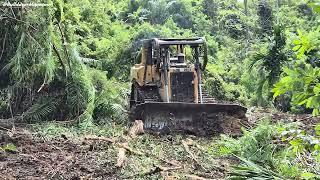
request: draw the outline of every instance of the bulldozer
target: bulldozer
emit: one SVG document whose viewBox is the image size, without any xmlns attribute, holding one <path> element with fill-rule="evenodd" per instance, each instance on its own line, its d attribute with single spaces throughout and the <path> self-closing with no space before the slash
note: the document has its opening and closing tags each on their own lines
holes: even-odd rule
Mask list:
<svg viewBox="0 0 320 180">
<path fill-rule="evenodd" d="M 208 52 L 205 38 L 154 38 L 152 39 L 142 40 L 142 46 L 140 54 L 141 59 L 139 64 L 135 64 L 131 69 L 130 77 L 132 84 L 130 98 L 130 115 L 129 117 L 131 121 L 142 120 L 144 125 L 145 130 L 167 133 L 180 131 L 206 135 L 219 132 L 221 121 L 227 116 L 237 117 L 238 119 L 245 118 L 246 108 L 237 104 L 218 102 L 203 89 L 203 82 L 202 77 L 208 61 Z"/>
</svg>

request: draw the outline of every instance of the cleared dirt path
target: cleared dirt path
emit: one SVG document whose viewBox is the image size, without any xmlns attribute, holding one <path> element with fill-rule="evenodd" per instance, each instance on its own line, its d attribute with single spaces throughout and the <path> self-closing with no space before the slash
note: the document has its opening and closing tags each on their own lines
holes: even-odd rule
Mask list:
<svg viewBox="0 0 320 180">
<path fill-rule="evenodd" d="M 18 128 L 13 130 L 0 129 L 0 148 L 12 143 L 17 149 L 0 150 L 0 179 L 200 179 L 200 177 L 207 179 L 224 179 L 227 175 L 230 166 L 237 163 L 236 159 L 219 158 L 209 154 L 208 150 L 214 143 L 218 136 L 209 138 L 186 135 L 156 135 L 144 134 L 132 139 L 125 133 L 117 137 L 104 136 L 100 137 L 94 136 L 93 140 L 87 139 L 88 135 L 76 137 L 72 136 L 67 137 L 63 133 L 54 138 L 41 137 L 35 132 L 22 128 Z M 320 122 L 320 118 L 314 118 L 308 115 L 293 115 L 263 110 L 260 111 L 250 112 L 247 126 L 252 127 L 262 118 L 267 117 L 273 122 L 281 121 L 288 122 L 301 122 L 301 126 L 308 130 L 315 126 L 315 124 Z M 121 147 L 124 152 L 124 156 L 119 168 L 119 154 Z M 240 133 L 238 125 L 236 133 Z M 104 138 L 110 138 L 105 141 Z"/>
</svg>

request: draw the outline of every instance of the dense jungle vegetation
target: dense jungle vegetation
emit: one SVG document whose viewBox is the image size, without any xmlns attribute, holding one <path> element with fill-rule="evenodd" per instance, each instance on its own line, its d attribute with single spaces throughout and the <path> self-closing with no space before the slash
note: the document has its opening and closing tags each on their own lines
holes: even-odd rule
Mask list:
<svg viewBox="0 0 320 180">
<path fill-rule="evenodd" d="M 288 112 L 288 117 L 294 114 L 310 114 L 309 118 L 316 119 L 320 114 L 320 0 L 173 0 L 120 0 L 116 1 L 98 0 L 33 0 L 32 3 L 43 3 L 49 6 L 28 6 L 29 1 L 22 0 L 12 1 L 1 0 L 0 5 L 0 117 L 1 123 L 34 124 L 45 134 L 74 133 L 83 134 L 89 131 L 94 134 L 104 135 L 113 124 L 122 125 L 127 123 L 130 66 L 139 62 L 138 56 L 141 46 L 141 40 L 156 37 L 205 37 L 208 45 L 209 62 L 204 75 L 205 87 L 212 96 L 219 100 L 225 101 L 238 102 L 248 107 L 261 107 L 281 112 Z M 269 118 L 264 118 L 251 129 L 243 130 L 243 136 L 235 139 L 225 135 L 206 148 L 210 157 L 237 157 L 239 162 L 229 173 L 230 178 L 313 179 L 320 178 L 320 123 L 305 127 L 298 123 L 274 122 Z M 62 123 L 71 123 L 76 130 L 70 131 L 71 127 L 62 127 L 52 124 L 48 126 L 41 123 L 55 121 Z M 11 147 L 3 146 L 0 150 L 5 149 Z M 10 7 L 9 3 L 18 3 Z M 20 3 L 28 4 L 22 7 Z"/>
</svg>

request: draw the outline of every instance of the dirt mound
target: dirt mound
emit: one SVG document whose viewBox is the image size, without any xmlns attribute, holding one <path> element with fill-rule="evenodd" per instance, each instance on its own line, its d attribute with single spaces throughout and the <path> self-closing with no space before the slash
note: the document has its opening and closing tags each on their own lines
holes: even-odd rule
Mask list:
<svg viewBox="0 0 320 180">
<path fill-rule="evenodd" d="M 114 172 L 114 163 L 100 159 L 101 156 L 108 156 L 107 151 L 102 152 L 99 148 L 94 149 L 91 145 L 80 144 L 64 138 L 59 138 L 50 141 L 46 141 L 39 139 L 34 139 L 27 135 L 16 135 L 11 137 L 3 133 L 1 135 L 5 141 L 1 141 L 2 146 L 10 143 L 14 144 L 17 148 L 16 150 L 9 152 L 2 152 L 0 155 L 0 177 L 7 179 L 76 179 L 118 179 Z"/>
<path fill-rule="evenodd" d="M 299 124 L 301 128 L 308 130 L 314 130 L 315 125 L 319 123 L 320 123 L 320 116 L 315 117 L 310 114 L 294 114 L 276 111 L 274 111 L 270 109 L 256 108 L 258 109 L 250 109 L 247 114 L 248 118 L 249 125 L 251 126 L 255 126 L 262 119 L 270 119 L 272 123 L 276 123 L 280 121 L 286 123 L 290 123 L 295 122 Z"/>
</svg>

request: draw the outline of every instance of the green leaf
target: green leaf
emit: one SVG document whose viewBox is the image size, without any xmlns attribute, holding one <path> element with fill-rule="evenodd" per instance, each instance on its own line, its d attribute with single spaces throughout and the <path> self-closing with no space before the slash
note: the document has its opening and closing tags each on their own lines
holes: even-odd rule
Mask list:
<svg viewBox="0 0 320 180">
<path fill-rule="evenodd" d="M 318 124 L 317 124 L 315 128 L 316 134 L 320 136 L 320 123 Z"/>
<path fill-rule="evenodd" d="M 318 101 L 320 98 L 317 96 L 313 96 L 309 98 L 308 99 L 306 105 L 307 108 L 315 108 L 319 106 L 320 102 Z"/>
<path fill-rule="evenodd" d="M 17 150 L 16 146 L 14 144 L 10 143 L 8 144 L 6 144 L 2 149 L 7 152 L 16 152 Z"/>
<path fill-rule="evenodd" d="M 301 176 L 302 179 L 308 180 L 316 177 L 316 175 L 312 173 L 308 172 L 304 172 L 306 173 L 302 173 Z"/>
<path fill-rule="evenodd" d="M 316 85 L 313 90 L 313 91 L 315 95 L 319 95 L 320 93 L 320 83 L 316 84 Z"/>
<path fill-rule="evenodd" d="M 302 105 L 307 103 L 308 99 L 306 99 L 298 103 L 298 105 Z"/>
<path fill-rule="evenodd" d="M 294 46 L 292 50 L 294 51 L 298 51 L 301 47 L 301 45 L 296 45 L 298 46 Z"/>
<path fill-rule="evenodd" d="M 320 11 L 320 3 L 318 2 L 312 2 L 307 4 L 312 7 L 315 12 L 319 13 Z"/>
<path fill-rule="evenodd" d="M 298 45 L 302 44 L 301 43 L 300 40 L 296 39 L 294 41 L 293 39 L 293 44 Z"/>
<path fill-rule="evenodd" d="M 313 110 L 312 115 L 314 116 L 318 116 L 320 114 L 320 110 L 316 108 L 314 109 Z"/>
<path fill-rule="evenodd" d="M 296 147 L 301 145 L 301 141 L 296 139 L 292 140 L 290 142 L 291 145 Z"/>
</svg>

